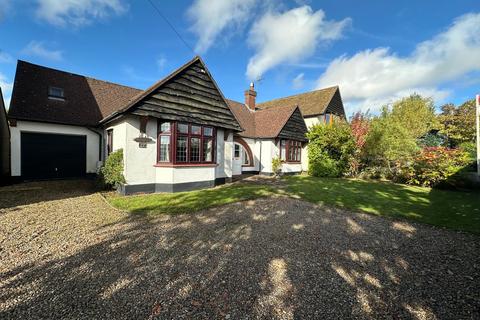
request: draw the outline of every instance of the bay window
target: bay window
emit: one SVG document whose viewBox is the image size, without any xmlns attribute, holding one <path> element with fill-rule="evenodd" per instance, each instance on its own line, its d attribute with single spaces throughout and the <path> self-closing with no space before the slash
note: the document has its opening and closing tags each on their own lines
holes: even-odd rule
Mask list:
<svg viewBox="0 0 480 320">
<path fill-rule="evenodd" d="M 160 121 L 158 127 L 158 149 L 157 162 L 160 164 L 208 164 L 214 163 L 215 132 L 213 127 L 203 126 L 194 124 L 166 121 Z"/>
<path fill-rule="evenodd" d="M 301 141 L 291 140 L 286 140 L 282 139 L 281 141 L 280 139 L 280 159 L 287 162 L 301 162 L 302 143 Z"/>
</svg>

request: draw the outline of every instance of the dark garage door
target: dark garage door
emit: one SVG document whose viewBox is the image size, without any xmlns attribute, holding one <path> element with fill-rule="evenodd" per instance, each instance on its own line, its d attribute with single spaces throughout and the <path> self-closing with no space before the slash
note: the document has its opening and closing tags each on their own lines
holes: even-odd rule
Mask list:
<svg viewBox="0 0 480 320">
<path fill-rule="evenodd" d="M 21 173 L 23 178 L 28 179 L 40 179 L 59 178 L 78 177 L 85 176 L 86 172 L 86 136 L 80 136 L 53 134 L 33 133 L 21 132 Z"/>
</svg>

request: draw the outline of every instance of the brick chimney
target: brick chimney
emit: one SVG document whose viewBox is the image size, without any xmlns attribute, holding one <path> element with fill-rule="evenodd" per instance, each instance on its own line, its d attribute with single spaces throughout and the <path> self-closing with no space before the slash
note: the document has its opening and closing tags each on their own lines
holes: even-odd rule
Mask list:
<svg viewBox="0 0 480 320">
<path fill-rule="evenodd" d="M 254 83 L 252 82 L 251 81 L 249 90 L 246 90 L 245 93 L 245 103 L 247 107 L 253 111 L 255 111 L 255 102 L 257 93 L 254 89 Z"/>
</svg>

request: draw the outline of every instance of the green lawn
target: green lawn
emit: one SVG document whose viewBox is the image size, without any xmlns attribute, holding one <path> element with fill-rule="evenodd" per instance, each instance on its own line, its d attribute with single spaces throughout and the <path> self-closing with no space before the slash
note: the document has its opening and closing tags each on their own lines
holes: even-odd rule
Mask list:
<svg viewBox="0 0 480 320">
<path fill-rule="evenodd" d="M 237 183 L 209 189 L 170 194 L 157 194 L 126 196 L 107 196 L 108 201 L 116 207 L 130 212 L 149 215 L 166 214 L 190 213 L 204 209 L 240 201 L 273 195 L 280 192 L 286 194 L 298 196 L 310 202 L 342 207 L 356 211 L 363 211 L 377 215 L 412 219 L 421 222 L 480 234 L 480 195 L 479 191 L 465 192 L 460 192 L 441 190 L 390 183 L 349 179 L 339 179 L 317 178 L 305 176 L 292 176 L 285 178 L 286 190 L 260 184 L 244 183 Z"/>
<path fill-rule="evenodd" d="M 132 213 L 139 213 L 149 215 L 166 214 L 190 213 L 208 208 L 245 200 L 268 196 L 274 194 L 274 189 L 268 186 L 251 184 L 230 184 L 221 187 L 169 194 L 156 194 L 125 196 L 108 196 L 107 199 L 112 205 L 120 209 L 128 211 Z"/>
<path fill-rule="evenodd" d="M 441 190 L 390 183 L 349 179 L 337 179 L 317 178 L 305 176 L 295 176 L 287 178 L 289 192 L 311 202 L 343 207 L 358 211 L 363 211 L 377 215 L 406 218 L 429 224 L 477 233 L 480 233 L 480 191 L 465 192 Z"/>
</svg>

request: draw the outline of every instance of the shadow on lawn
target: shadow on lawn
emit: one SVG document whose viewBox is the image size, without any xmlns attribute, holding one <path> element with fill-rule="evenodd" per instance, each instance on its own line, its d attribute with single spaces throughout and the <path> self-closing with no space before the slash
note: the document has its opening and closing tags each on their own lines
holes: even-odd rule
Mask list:
<svg viewBox="0 0 480 320">
<path fill-rule="evenodd" d="M 309 201 L 316 203 L 323 203 L 384 216 L 407 218 L 434 225 L 460 230 L 464 230 L 475 233 L 480 233 L 480 192 L 473 190 L 467 192 L 463 191 L 452 191 L 424 188 L 384 182 L 347 179 L 335 179 L 307 177 L 295 177 L 289 179 L 289 190 L 295 194 Z"/>
<path fill-rule="evenodd" d="M 110 318 L 123 319 L 142 318 L 185 318 L 220 319 L 228 315 L 233 319 L 248 317 L 266 319 L 320 318 L 401 318 L 444 317 L 469 318 L 478 316 L 480 304 L 478 295 L 479 273 L 478 240 L 476 236 L 449 233 L 433 228 L 425 228 L 420 235 L 412 224 L 379 220 L 369 215 L 340 213 L 299 201 L 283 198 L 242 202 L 190 215 L 162 216 L 156 219 L 130 218 L 114 226 L 119 229 L 108 239 L 86 248 L 67 258 L 25 266 L 0 274 L 0 318 Z"/>
</svg>

